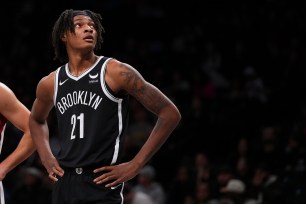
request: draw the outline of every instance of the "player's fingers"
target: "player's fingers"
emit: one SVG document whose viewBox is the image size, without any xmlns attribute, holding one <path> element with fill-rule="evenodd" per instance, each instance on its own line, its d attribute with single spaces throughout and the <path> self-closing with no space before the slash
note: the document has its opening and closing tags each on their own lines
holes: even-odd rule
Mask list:
<svg viewBox="0 0 306 204">
<path fill-rule="evenodd" d="M 55 182 L 58 181 L 57 176 L 54 172 L 50 172 L 48 176 L 51 180 Z"/>
<path fill-rule="evenodd" d="M 109 174 L 111 173 L 106 173 L 94 179 L 94 182 L 98 183 L 96 184 L 106 183 L 110 181 L 118 180 L 116 179 L 118 178 L 114 175 Z"/>
<path fill-rule="evenodd" d="M 53 173 L 54 173 L 59 176 L 63 176 L 64 174 L 64 170 L 58 166 L 56 166 L 52 168 Z"/>
<path fill-rule="evenodd" d="M 93 181 L 97 183 L 98 182 L 102 183 L 99 181 L 106 180 L 109 176 L 109 174 L 107 173 L 105 173 L 95 178 Z"/>
<path fill-rule="evenodd" d="M 114 187 L 115 188 L 119 186 L 120 185 L 122 184 L 116 180 L 116 181 L 106 184 L 105 187 Z"/>
<path fill-rule="evenodd" d="M 96 173 L 104 171 L 111 171 L 113 168 L 113 166 L 103 166 L 105 167 L 101 167 L 94 170 L 94 173 Z"/>
</svg>

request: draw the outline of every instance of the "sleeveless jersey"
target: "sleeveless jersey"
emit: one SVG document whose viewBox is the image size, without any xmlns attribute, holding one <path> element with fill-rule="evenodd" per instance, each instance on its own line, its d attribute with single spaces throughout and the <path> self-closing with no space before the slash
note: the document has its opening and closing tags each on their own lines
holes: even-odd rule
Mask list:
<svg viewBox="0 0 306 204">
<path fill-rule="evenodd" d="M 59 144 L 60 148 L 58 154 L 56 155 L 59 162 L 63 167 L 70 167 L 74 168 L 79 167 L 99 167 L 114 164 L 120 162 L 122 148 L 122 144 L 127 127 L 128 121 L 128 104 L 129 96 L 120 97 L 115 95 L 105 82 L 105 74 L 107 62 L 110 58 L 100 56 L 95 64 L 79 76 L 74 76 L 69 72 L 68 63 L 56 69 L 55 84 L 54 103 L 57 117 L 58 127 Z"/>
</svg>

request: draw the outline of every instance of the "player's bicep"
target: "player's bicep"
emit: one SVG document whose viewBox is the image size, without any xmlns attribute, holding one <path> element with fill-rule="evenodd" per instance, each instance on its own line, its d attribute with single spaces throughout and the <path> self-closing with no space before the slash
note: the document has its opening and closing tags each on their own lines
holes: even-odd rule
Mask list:
<svg viewBox="0 0 306 204">
<path fill-rule="evenodd" d="M 145 107 L 151 111 L 156 114 L 160 113 L 162 109 L 171 104 L 170 100 L 157 88 L 153 85 L 146 81 L 137 70 L 129 66 L 130 65 L 123 64 L 124 67 L 125 65 L 125 69 L 122 69 L 120 75 L 122 79 L 124 89 L 137 100 Z"/>
<path fill-rule="evenodd" d="M 136 86 L 130 93 L 138 101 L 145 107 L 149 110 L 157 115 L 166 107 L 170 105 L 171 105 L 171 103 L 169 99 L 157 88 L 153 85 L 145 81 Z"/>
<path fill-rule="evenodd" d="M 113 68 L 109 70 L 108 80 L 109 84 L 115 91 L 122 90 L 127 93 L 133 96 L 139 102 L 145 107 L 153 113 L 158 114 L 167 106 L 171 105 L 171 101 L 157 88 L 151 84 L 147 82 L 139 72 L 134 68 L 128 64 L 113 60 L 110 64 Z"/>
</svg>

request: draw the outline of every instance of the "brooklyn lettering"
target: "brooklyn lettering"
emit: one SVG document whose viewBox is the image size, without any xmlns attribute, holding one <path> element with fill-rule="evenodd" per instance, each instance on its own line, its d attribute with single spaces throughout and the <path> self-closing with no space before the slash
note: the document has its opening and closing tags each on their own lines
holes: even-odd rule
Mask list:
<svg viewBox="0 0 306 204">
<path fill-rule="evenodd" d="M 85 91 L 75 91 L 71 93 L 68 93 L 66 96 L 61 98 L 57 103 L 57 107 L 61 114 L 63 114 L 66 110 L 75 105 L 79 105 L 80 104 L 84 105 L 89 106 L 96 110 L 102 100 L 102 97 L 94 93 Z"/>
</svg>

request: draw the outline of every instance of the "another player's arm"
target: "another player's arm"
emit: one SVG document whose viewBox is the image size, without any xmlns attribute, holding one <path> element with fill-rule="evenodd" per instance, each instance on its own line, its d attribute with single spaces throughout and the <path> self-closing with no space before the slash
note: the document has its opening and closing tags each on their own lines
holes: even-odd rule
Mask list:
<svg viewBox="0 0 306 204">
<path fill-rule="evenodd" d="M 56 175 L 62 175 L 62 170 L 59 166 L 51 150 L 49 140 L 49 130 L 47 122 L 48 115 L 53 107 L 54 80 L 55 74 L 53 71 L 52 73 L 45 77 L 41 79 L 37 86 L 36 93 L 36 98 L 33 104 L 29 120 L 31 134 L 36 147 L 43 165 L 44 165 L 48 172 L 49 176 L 52 180 L 58 180 L 55 179 Z"/>
<path fill-rule="evenodd" d="M 17 98 L 13 91 L 4 84 L 0 83 L 0 93 L 2 100 L 0 100 L 0 113 L 5 117 L 17 128 L 23 132 L 23 135 L 18 145 L 14 151 L 5 159 L 0 163 L 0 181 L 5 177 L 7 173 L 13 169 L 19 164 L 29 157 L 35 150 L 35 148 L 31 137 L 29 128 L 28 124 L 28 120 L 30 112 Z"/>
<path fill-rule="evenodd" d="M 116 87 L 115 91 L 123 90 L 134 97 L 138 101 L 146 108 L 157 116 L 158 118 L 154 127 L 146 142 L 132 161 L 134 165 L 138 167 L 138 170 L 146 164 L 149 160 L 159 149 L 161 147 L 178 124 L 181 118 L 180 112 L 172 101 L 166 96 L 157 88 L 153 85 L 146 81 L 137 70 L 130 66 L 130 65 L 113 60 L 109 62 L 110 66 L 115 67 L 113 70 L 116 74 L 113 75 L 115 80 L 110 80 L 112 87 Z M 109 69 L 110 71 L 113 69 Z"/>
</svg>

